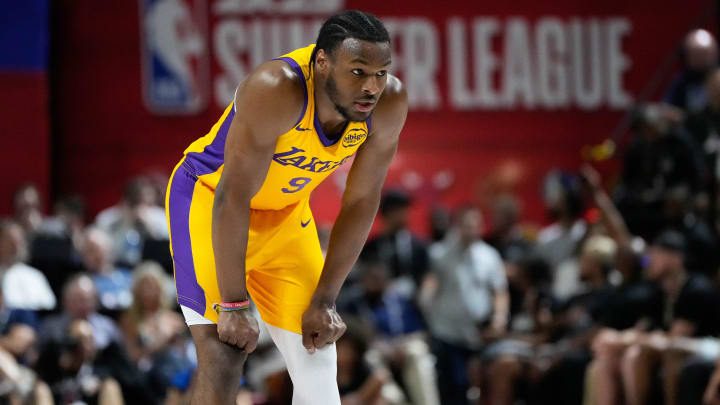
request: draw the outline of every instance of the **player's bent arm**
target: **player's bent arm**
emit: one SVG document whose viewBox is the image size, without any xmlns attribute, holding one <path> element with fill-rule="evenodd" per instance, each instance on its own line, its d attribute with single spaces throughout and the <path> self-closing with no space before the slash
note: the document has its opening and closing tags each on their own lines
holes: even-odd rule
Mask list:
<svg viewBox="0 0 720 405">
<path fill-rule="evenodd" d="M 332 305 L 336 298 L 345 279 L 357 259 L 366 240 L 379 206 L 382 188 L 389 167 L 397 149 L 399 136 L 407 115 L 407 95 L 399 80 L 389 76 L 387 86 L 373 114 L 371 132 L 367 140 L 359 149 L 348 177 L 340 211 L 331 233 L 326 260 L 321 277 L 313 298 L 313 304 Z"/>
<path fill-rule="evenodd" d="M 236 112 L 228 132 L 225 148 L 225 160 L 222 175 L 217 187 L 213 206 L 212 239 L 220 295 L 224 302 L 236 302 L 247 299 L 245 279 L 245 259 L 249 228 L 250 200 L 258 192 L 266 176 L 278 137 L 292 128 L 300 113 L 304 100 L 303 90 L 297 76 L 285 62 L 272 61 L 262 65 L 243 81 L 238 90 L 235 102 Z"/>
</svg>

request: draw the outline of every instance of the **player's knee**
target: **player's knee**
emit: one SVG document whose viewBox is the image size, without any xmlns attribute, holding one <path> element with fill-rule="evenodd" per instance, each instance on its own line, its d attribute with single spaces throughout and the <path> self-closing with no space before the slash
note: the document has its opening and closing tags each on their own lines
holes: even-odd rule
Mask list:
<svg viewBox="0 0 720 405">
<path fill-rule="evenodd" d="M 308 380 L 304 382 L 307 388 L 312 390 L 336 380 L 337 358 L 334 347 L 327 347 L 316 351 L 313 355 L 304 354 L 293 359 L 286 359 L 289 370 L 293 379 Z"/>
<path fill-rule="evenodd" d="M 234 379 L 239 383 L 242 376 L 242 371 L 244 363 L 247 357 L 247 353 L 238 348 L 219 341 L 214 325 L 197 325 L 204 328 L 191 327 L 192 336 L 196 347 L 198 362 L 198 371 L 217 381 L 219 386 L 232 386 Z"/>
<path fill-rule="evenodd" d="M 213 342 L 206 352 L 204 358 L 205 362 L 216 368 L 231 370 L 238 372 L 238 373 L 242 370 L 244 363 L 247 358 L 247 353 L 236 347 L 223 343 L 218 340 L 217 343 Z"/>
<path fill-rule="evenodd" d="M 311 362 L 315 368 L 326 368 L 335 369 L 337 366 L 337 359 L 336 348 L 333 346 L 329 346 L 315 352 L 314 354 L 310 355 Z"/>
</svg>

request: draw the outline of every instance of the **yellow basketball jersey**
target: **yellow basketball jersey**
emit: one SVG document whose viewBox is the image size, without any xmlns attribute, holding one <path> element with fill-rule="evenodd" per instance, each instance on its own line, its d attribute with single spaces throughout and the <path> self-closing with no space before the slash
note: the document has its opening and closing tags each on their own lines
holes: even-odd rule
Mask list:
<svg viewBox="0 0 720 405">
<path fill-rule="evenodd" d="M 293 128 L 278 138 L 271 164 L 264 182 L 261 188 L 251 201 L 251 209 L 278 210 L 307 198 L 314 189 L 338 167 L 347 161 L 367 138 L 369 132 L 370 120 L 361 122 L 348 122 L 341 136 L 331 141 L 324 133 L 317 115 L 314 97 L 314 78 L 310 65 L 310 58 L 314 44 L 287 54 L 279 58 L 290 65 L 302 81 L 305 92 L 305 104 L 298 121 Z M 225 142 L 230 125 L 235 113 L 235 107 L 232 102 L 208 134 L 192 143 L 185 151 L 185 161 L 202 182 L 214 190 L 223 171 Z"/>
</svg>

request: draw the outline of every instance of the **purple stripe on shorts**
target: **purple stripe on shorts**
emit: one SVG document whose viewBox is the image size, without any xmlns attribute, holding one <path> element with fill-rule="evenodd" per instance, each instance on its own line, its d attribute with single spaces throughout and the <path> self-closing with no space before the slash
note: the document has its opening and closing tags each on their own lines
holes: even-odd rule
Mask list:
<svg viewBox="0 0 720 405">
<path fill-rule="evenodd" d="M 281 57 L 273 60 L 280 60 L 285 62 L 289 64 L 293 68 L 301 82 L 304 91 L 305 99 L 303 107 L 300 116 L 294 126 L 300 123 L 306 112 L 308 103 L 308 95 L 306 79 L 302 70 L 298 63 L 293 59 L 288 57 Z"/>
<path fill-rule="evenodd" d="M 192 309 L 201 314 L 205 313 L 206 303 L 204 291 L 199 285 L 196 277 L 191 244 L 189 223 L 190 209 L 196 179 L 182 164 L 174 174 L 170 188 L 169 203 L 169 213 L 170 229 L 177 294 L 179 303 Z"/>
<path fill-rule="evenodd" d="M 191 152 L 187 154 L 186 161 L 195 171 L 195 175 L 199 176 L 215 172 L 224 164 L 224 150 L 228 132 L 235 113 L 233 106 L 218 130 L 216 135 L 212 142 L 204 148 L 203 152 Z"/>
</svg>

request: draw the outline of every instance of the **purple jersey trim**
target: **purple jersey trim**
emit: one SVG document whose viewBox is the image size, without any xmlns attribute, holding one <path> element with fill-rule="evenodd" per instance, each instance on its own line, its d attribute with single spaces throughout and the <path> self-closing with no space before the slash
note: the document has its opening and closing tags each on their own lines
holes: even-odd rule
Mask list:
<svg viewBox="0 0 720 405">
<path fill-rule="evenodd" d="M 306 112 L 308 103 L 308 95 L 306 79 L 302 70 L 298 63 L 293 59 L 288 57 L 281 57 L 273 60 L 279 60 L 283 61 L 287 63 L 291 66 L 298 76 L 302 84 L 304 93 L 304 104 L 300 115 L 297 121 L 293 126 L 294 127 L 300 123 Z"/>
<path fill-rule="evenodd" d="M 372 115 L 366 119 L 366 123 L 368 134 L 370 133 L 371 129 L 371 125 Z"/>
<path fill-rule="evenodd" d="M 191 244 L 189 220 L 190 210 L 196 179 L 185 166 L 181 165 L 174 173 L 169 192 L 168 211 L 175 277 L 178 300 L 180 304 L 188 307 L 201 314 L 205 314 L 206 304 L 204 291 L 197 282 Z"/>
<path fill-rule="evenodd" d="M 339 136 L 335 139 L 329 139 L 324 132 L 322 128 L 321 122 L 319 120 L 317 113 L 317 109 L 315 109 L 314 118 L 314 127 L 317 133 L 322 144 L 326 147 L 331 146 L 335 144 L 341 139 L 347 128 L 349 124 L 349 121 L 346 121 L 345 125 Z"/>
<path fill-rule="evenodd" d="M 211 143 L 204 148 L 203 152 L 191 152 L 186 154 L 186 161 L 194 171 L 194 175 L 201 176 L 207 174 L 216 172 L 224 163 L 224 150 L 228 132 L 235 113 L 234 108 L 230 107 L 230 111 L 221 125 L 215 137 Z"/>
</svg>

